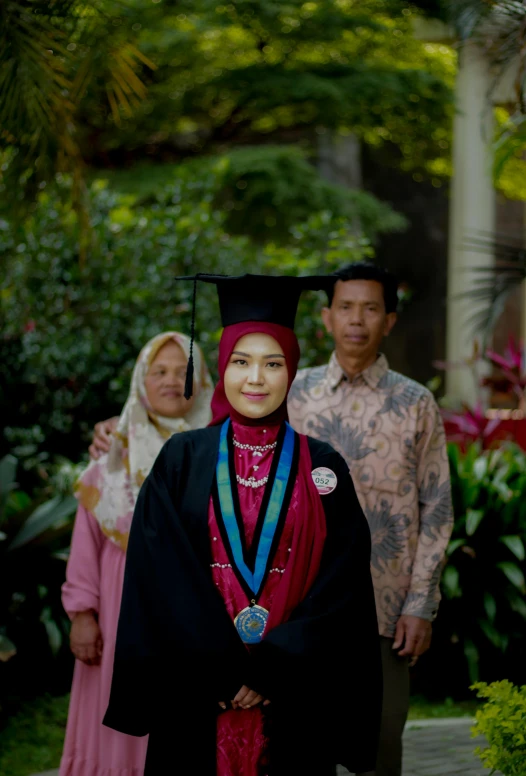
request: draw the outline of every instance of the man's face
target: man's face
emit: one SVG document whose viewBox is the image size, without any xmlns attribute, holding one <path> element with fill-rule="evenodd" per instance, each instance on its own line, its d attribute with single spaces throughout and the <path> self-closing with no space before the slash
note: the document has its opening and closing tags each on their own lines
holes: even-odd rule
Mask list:
<svg viewBox="0 0 526 776">
<path fill-rule="evenodd" d="M 381 283 L 370 280 L 352 280 L 344 281 L 338 280 L 335 286 L 333 300 L 330 308 L 323 308 L 322 316 L 325 327 L 335 340 L 336 350 L 345 357 L 363 360 L 374 360 L 383 338 L 389 334 L 396 321 L 396 313 L 386 313 L 383 290 Z"/>
</svg>

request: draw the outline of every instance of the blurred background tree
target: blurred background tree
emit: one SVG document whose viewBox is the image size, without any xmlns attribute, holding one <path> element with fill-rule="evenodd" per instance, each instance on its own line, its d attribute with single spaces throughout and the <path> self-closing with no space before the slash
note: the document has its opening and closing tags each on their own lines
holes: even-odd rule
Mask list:
<svg viewBox="0 0 526 776">
<path fill-rule="evenodd" d="M 183 271 L 312 271 L 372 254 L 379 236 L 406 228 L 406 219 L 363 189 L 360 148 L 370 146 L 386 166 L 409 171 L 419 180 L 443 181 L 448 174 L 455 55 L 448 47 L 420 42 L 411 33 L 415 7 L 399 0 L 328 0 L 324 2 L 241 0 L 227 4 L 209 0 L 132 0 L 125 4 L 107 0 L 9 0 L 0 7 L 0 185 L 1 193 L 0 251 L 5 272 L 1 281 L 2 397 L 11 421 L 3 446 L 11 445 L 30 428 L 40 428 L 48 451 L 80 455 L 93 420 L 122 404 L 131 364 L 145 338 L 162 328 L 187 326 L 186 291 L 175 290 L 172 277 Z M 328 346 L 312 316 L 300 316 L 304 357 L 311 363 L 326 358 Z M 218 325 L 205 292 L 198 310 L 201 339 L 211 355 Z"/>
<path fill-rule="evenodd" d="M 86 4 L 78 0 L 25 0 L 5 3 L 0 11 L 1 139 L 5 154 L 4 177 L 11 171 L 16 182 L 41 182 L 53 171 L 76 167 L 82 159 L 89 167 L 121 168 L 142 160 L 160 163 L 224 149 L 232 145 L 292 141 L 315 153 L 320 137 L 331 132 L 353 135 L 374 146 L 390 144 L 396 148 L 400 165 L 445 174 L 455 57 L 447 47 L 421 43 L 411 35 L 412 5 L 394 0 L 291 2 L 244 0 L 228 4 L 208 0 L 117 3 L 109 0 Z"/>
</svg>

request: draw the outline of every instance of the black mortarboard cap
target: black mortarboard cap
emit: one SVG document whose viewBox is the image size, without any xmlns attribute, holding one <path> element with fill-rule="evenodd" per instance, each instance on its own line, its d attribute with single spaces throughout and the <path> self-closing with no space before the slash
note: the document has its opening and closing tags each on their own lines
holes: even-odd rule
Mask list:
<svg viewBox="0 0 526 776">
<path fill-rule="evenodd" d="M 300 296 L 303 290 L 327 290 L 334 282 L 334 278 L 330 275 L 304 276 L 276 276 L 247 274 L 238 276 L 233 276 L 206 274 L 199 274 L 176 279 L 194 281 L 193 307 L 191 331 L 192 345 L 195 329 L 195 312 L 197 280 L 217 285 L 222 325 L 226 326 L 247 321 L 258 321 L 274 323 L 293 329 Z M 185 386 L 185 398 L 191 398 L 193 385 L 193 347 L 191 346 Z"/>
</svg>

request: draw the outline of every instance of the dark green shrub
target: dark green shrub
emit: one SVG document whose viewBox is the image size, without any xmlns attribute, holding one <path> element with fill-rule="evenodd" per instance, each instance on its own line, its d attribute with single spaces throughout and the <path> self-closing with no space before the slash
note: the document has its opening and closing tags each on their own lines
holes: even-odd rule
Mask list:
<svg viewBox="0 0 526 776">
<path fill-rule="evenodd" d="M 204 166 L 199 175 L 192 165 L 182 166 L 171 184 L 162 185 L 143 200 L 110 191 L 103 181 L 94 181 L 89 193 L 91 221 L 90 243 L 84 264 L 79 257 L 80 225 L 71 204 L 69 182 L 59 179 L 58 189 L 42 192 L 30 218 L 18 225 L 0 221 L 0 261 L 6 270 L 0 280 L 0 402 L 8 419 L 7 438 L 10 444 L 22 445 L 31 427 L 39 456 L 45 439 L 46 453 L 60 454 L 76 461 L 85 449 L 91 427 L 97 420 L 119 412 L 126 398 L 132 366 L 143 344 L 160 331 L 171 328 L 189 332 L 192 284 L 175 282 L 175 277 L 200 271 L 233 274 L 264 271 L 306 274 L 372 253 L 368 238 L 356 236 L 352 221 L 329 211 L 316 212 L 289 233 L 288 242 L 259 245 L 242 236 L 232 236 L 225 230 L 226 212 L 218 210 L 215 203 L 226 177 L 224 161 Z M 324 339 L 318 312 L 320 295 L 310 295 L 303 303 L 297 320 L 305 364 L 326 360 L 331 341 Z M 203 283 L 198 296 L 197 334 L 213 369 L 220 324 L 215 290 Z"/>
<path fill-rule="evenodd" d="M 455 444 L 449 444 L 449 450 L 455 523 L 442 580 L 443 597 L 435 627 L 434 643 L 429 656 L 423 659 L 416 676 L 425 691 L 435 694 L 466 695 L 469 684 L 480 679 L 491 681 L 507 676 L 520 683 L 526 681 L 526 672 L 524 659 L 526 647 L 525 555 L 526 505 L 526 453 L 516 445 L 508 445 L 492 450 L 482 450 L 478 444 L 471 445 L 464 454 Z"/>
<path fill-rule="evenodd" d="M 74 497 L 57 489 L 54 479 L 34 497 L 19 489 L 16 481 L 17 459 L 8 454 L 0 462 L 0 649 L 4 662 L 0 664 L 0 697 L 15 693 L 18 697 L 50 686 L 55 668 L 54 659 L 68 650 L 67 637 L 69 630 L 69 621 L 61 606 L 60 590 L 65 574 L 65 563 L 70 540 L 72 520 L 78 505 Z"/>
</svg>

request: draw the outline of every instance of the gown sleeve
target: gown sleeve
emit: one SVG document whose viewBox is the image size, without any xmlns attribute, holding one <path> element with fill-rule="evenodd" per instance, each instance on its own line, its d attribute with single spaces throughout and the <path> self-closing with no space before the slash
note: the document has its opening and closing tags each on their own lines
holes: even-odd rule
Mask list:
<svg viewBox="0 0 526 776">
<path fill-rule="evenodd" d="M 66 581 L 62 587 L 62 601 L 64 608 L 71 620 L 77 612 L 92 610 L 98 613 L 100 596 L 100 555 L 104 538 L 98 522 L 86 508 L 80 505 L 78 509 L 75 521 L 66 573 Z"/>
<path fill-rule="evenodd" d="M 184 435 L 178 435 L 165 444 L 141 489 L 134 512 L 127 553 L 122 601 L 119 619 L 111 694 L 104 724 L 122 732 L 139 736 L 150 732 L 159 698 L 200 698 L 203 704 L 217 705 L 217 701 L 233 698 L 244 682 L 248 656 L 215 588 L 210 571 L 196 553 L 189 536 L 187 521 L 182 519 L 176 507 L 174 495 L 178 487 L 184 488 L 184 477 L 179 475 L 181 461 L 192 459 L 184 448 Z"/>
<path fill-rule="evenodd" d="M 381 710 L 382 678 L 379 636 L 370 567 L 371 539 L 368 525 L 358 501 L 347 463 L 332 450 L 317 458 L 313 466 L 326 466 L 336 473 L 339 482 L 333 493 L 321 497 L 327 520 L 327 536 L 319 574 L 309 594 L 293 612 L 289 620 L 273 629 L 253 652 L 254 688 L 271 700 L 275 714 L 288 714 L 293 700 L 295 713 L 287 724 L 297 724 L 299 741 L 311 732 L 313 737 L 324 729 L 324 738 L 331 741 L 338 761 L 354 772 L 374 771 Z"/>
</svg>

